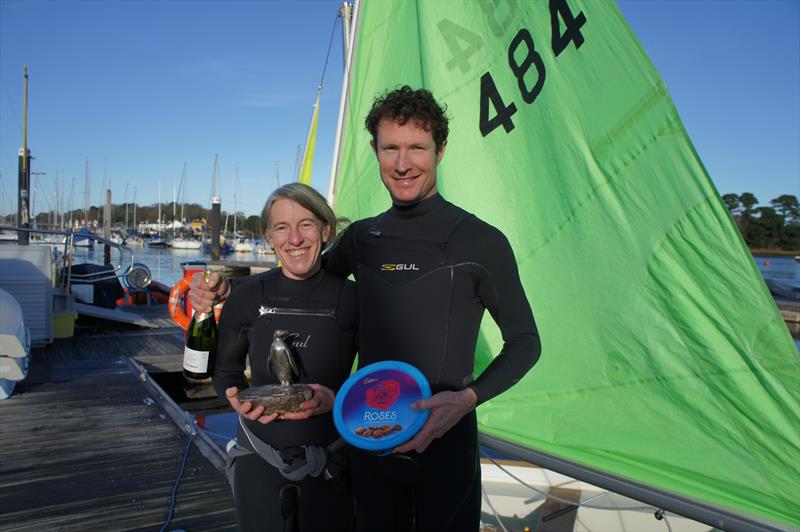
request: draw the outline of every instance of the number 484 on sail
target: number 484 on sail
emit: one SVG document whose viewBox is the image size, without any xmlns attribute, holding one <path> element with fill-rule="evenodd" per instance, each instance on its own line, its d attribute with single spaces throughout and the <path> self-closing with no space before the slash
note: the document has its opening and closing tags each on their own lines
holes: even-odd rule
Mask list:
<svg viewBox="0 0 800 532">
<path fill-rule="evenodd" d="M 508 64 L 512 73 L 517 80 L 520 95 L 526 104 L 532 104 L 543 89 L 546 76 L 545 64 L 535 46 L 533 37 L 528 29 L 523 27 L 516 34 L 508 46 Z M 479 128 L 484 138 L 500 126 L 508 133 L 514 129 L 513 116 L 518 110 L 514 102 L 506 104 L 498 90 L 491 72 L 487 71 L 480 77 Z M 555 57 L 559 56 L 571 42 L 577 50 L 585 41 L 580 29 L 587 22 L 583 11 L 574 16 L 565 0 L 549 0 L 551 35 L 551 48 Z M 437 25 L 453 57 L 447 64 L 449 70 L 458 67 L 465 73 L 469 68 L 469 58 L 483 48 L 483 39 L 478 35 L 446 19 Z M 498 21 L 497 2 L 478 1 L 486 16 L 489 28 L 495 36 L 502 36 L 512 21 L 517 8 L 516 0 L 509 0 L 506 4 L 506 16 Z M 525 77 L 533 66 L 536 70 L 535 82 L 531 86 Z M 490 104 L 495 115 L 490 118 Z M 524 55 L 519 58 L 521 50 Z"/>
</svg>

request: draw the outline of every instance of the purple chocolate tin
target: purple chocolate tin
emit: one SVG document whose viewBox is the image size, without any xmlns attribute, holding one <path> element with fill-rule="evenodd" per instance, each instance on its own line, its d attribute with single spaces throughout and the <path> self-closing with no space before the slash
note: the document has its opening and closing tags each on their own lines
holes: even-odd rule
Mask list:
<svg viewBox="0 0 800 532">
<path fill-rule="evenodd" d="M 398 361 L 383 361 L 363 367 L 347 379 L 337 394 L 333 408 L 333 416 L 335 425 L 342 438 L 353 446 L 370 451 L 386 451 L 411 439 L 425 423 L 429 414 L 428 410 L 416 411 L 411 408 L 411 404 L 420 399 L 425 399 L 431 396 L 430 386 L 423 374 L 412 365 Z"/>
</svg>

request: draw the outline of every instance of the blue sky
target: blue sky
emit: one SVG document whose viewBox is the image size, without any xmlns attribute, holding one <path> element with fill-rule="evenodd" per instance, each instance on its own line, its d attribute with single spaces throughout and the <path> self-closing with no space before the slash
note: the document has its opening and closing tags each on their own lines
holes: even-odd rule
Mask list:
<svg viewBox="0 0 800 532">
<path fill-rule="evenodd" d="M 64 204 L 72 193 L 72 208 L 82 208 L 87 158 L 91 176 L 90 204 L 99 205 L 103 188 L 111 184 L 115 203 L 134 200 L 147 206 L 157 200 L 160 179 L 162 201 L 170 201 L 185 162 L 187 166 L 187 201 L 208 204 L 215 153 L 219 155 L 219 181 L 224 210 L 233 208 L 234 176 L 239 168 L 238 209 L 252 215 L 260 209 L 266 192 L 274 187 L 276 162 L 283 183 L 293 178 L 298 148 L 304 143 L 313 102 L 340 0 L 292 2 L 222 1 L 34 1 L 0 0 L 0 212 L 16 211 L 17 154 L 22 138 L 22 65 L 29 65 L 29 145 L 33 154 L 33 183 L 36 212 L 55 205 L 55 179 L 61 182 Z M 800 195 L 800 5 L 796 0 L 730 1 L 620 0 L 619 7 L 665 81 L 693 141 L 720 193 L 752 191 L 763 204 L 783 193 Z M 323 90 L 313 185 L 326 193 L 342 74 L 341 31 L 337 26 Z"/>
</svg>

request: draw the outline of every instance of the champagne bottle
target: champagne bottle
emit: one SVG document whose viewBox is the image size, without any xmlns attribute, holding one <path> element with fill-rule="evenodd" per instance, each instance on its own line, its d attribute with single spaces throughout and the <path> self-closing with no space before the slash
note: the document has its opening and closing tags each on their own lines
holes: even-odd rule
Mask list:
<svg viewBox="0 0 800 532">
<path fill-rule="evenodd" d="M 183 362 L 183 372 L 184 376 L 194 380 L 200 380 L 210 378 L 213 374 L 215 359 L 218 333 L 213 308 L 207 312 L 195 313 L 190 322 L 187 331 Z M 205 270 L 204 279 L 207 283 L 210 272 Z"/>
</svg>

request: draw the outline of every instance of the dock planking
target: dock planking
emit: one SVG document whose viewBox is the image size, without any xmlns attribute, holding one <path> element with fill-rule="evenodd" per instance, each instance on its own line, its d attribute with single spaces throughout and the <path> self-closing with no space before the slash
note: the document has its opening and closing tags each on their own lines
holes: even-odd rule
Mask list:
<svg viewBox="0 0 800 532">
<path fill-rule="evenodd" d="M 237 530 L 233 497 L 222 470 L 222 456 L 201 433 L 191 434 L 193 428 L 180 419 L 185 416 L 132 359 L 139 354 L 176 354 L 175 345 L 180 349 L 179 332 L 165 328 L 142 332 L 134 330 L 105 333 L 99 330 L 35 350 L 28 378 L 18 384 L 13 395 L 0 403 L 0 530 L 160 530 L 168 518 L 170 499 L 188 443 L 192 439 L 176 498 L 174 513 L 167 530 Z"/>
</svg>

